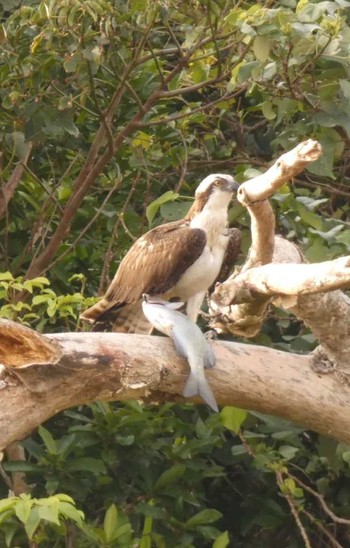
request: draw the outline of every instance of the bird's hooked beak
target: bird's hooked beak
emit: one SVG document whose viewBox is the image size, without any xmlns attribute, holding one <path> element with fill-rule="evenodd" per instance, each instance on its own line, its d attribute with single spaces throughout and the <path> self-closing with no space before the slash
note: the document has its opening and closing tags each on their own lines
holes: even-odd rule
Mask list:
<svg viewBox="0 0 350 548">
<path fill-rule="evenodd" d="M 225 186 L 225 190 L 227 190 L 229 192 L 236 194 L 238 190 L 239 186 L 239 185 L 234 179 L 230 181 L 228 180 L 225 181 L 226 185 Z"/>
</svg>

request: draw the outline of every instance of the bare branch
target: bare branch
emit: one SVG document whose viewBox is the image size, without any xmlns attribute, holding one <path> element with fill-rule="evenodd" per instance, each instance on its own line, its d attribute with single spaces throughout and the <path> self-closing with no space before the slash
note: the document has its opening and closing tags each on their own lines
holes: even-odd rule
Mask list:
<svg viewBox="0 0 350 548">
<path fill-rule="evenodd" d="M 290 151 L 284 154 L 264 173 L 242 184 L 239 189 L 237 196 L 238 200 L 244 205 L 249 205 L 255 202 L 267 199 L 282 186 L 285 182 L 301 172 L 306 167 L 320 157 L 322 153 L 322 149 L 319 142 L 310 139 L 301 143 Z"/>
<path fill-rule="evenodd" d="M 8 204 L 12 197 L 21 179 L 24 170 L 29 158 L 32 148 L 32 143 L 30 142 L 26 144 L 26 151 L 24 156 L 22 160 L 18 163 L 14 169 L 10 178 L 6 184 L 1 190 L 0 195 L 0 219 L 6 214 Z"/>
<path fill-rule="evenodd" d="M 314 161 L 321 155 L 322 151 L 320 144 L 312 140 L 306 140 L 292 150 L 282 155 L 265 173 L 242 184 L 239 189 L 237 196 L 240 202 L 247 207 L 251 220 L 252 243 L 246 263 L 238 270 L 222 285 L 217 287 L 211 298 L 211 313 L 214 318 L 210 326 L 221 331 L 227 330 L 237 335 L 248 337 L 254 336 L 260 329 L 268 308 L 273 292 L 268 292 L 266 276 L 263 280 L 263 272 L 272 272 L 275 266 L 266 266 L 272 262 L 291 262 L 289 252 L 287 258 L 280 259 L 281 244 L 276 251 L 276 243 L 282 243 L 274 237 L 275 224 L 272 209 L 266 198 L 281 187 L 287 180 L 300 172 L 305 166 Z M 258 270 L 259 282 L 256 287 L 251 280 L 258 268 L 253 267 L 258 267 L 263 270 Z M 297 252 L 295 262 L 302 262 L 301 254 Z M 280 266 L 284 273 L 289 267 Z M 289 273 L 286 279 L 291 279 Z"/>
<path fill-rule="evenodd" d="M 35 427 L 63 409 L 98 399 L 111 400 L 142 399 L 150 403 L 158 404 L 167 401 L 183 401 L 182 392 L 189 370 L 187 363 L 176 354 L 171 341 L 165 338 L 110 333 L 67 333 L 43 336 L 8 320 L 0 320 L 0 339 L 1 359 L 4 364 L 15 369 L 7 369 L 1 381 L 0 420 L 0 447 L 4 447 L 28 434 Z M 337 391 L 337 381 L 333 375 L 319 376 L 311 368 L 313 357 L 282 352 L 264 347 L 216 341 L 213 346 L 218 365 L 206 373 L 220 405 L 234 405 L 280 416 L 349 444 L 350 436 L 348 426 L 350 419 L 350 386 L 344 385 Z M 47 360 L 47 365 L 18 368 L 40 360 Z M 18 359 L 13 362 L 12 354 L 17 344 L 19 349 Z"/>
<path fill-rule="evenodd" d="M 330 261 L 310 264 L 295 264 L 271 263 L 242 272 L 229 283 L 225 282 L 216 290 L 215 300 L 218 304 L 229 305 L 239 300 L 239 294 L 252 295 L 258 294 L 281 298 L 282 302 L 284 296 L 312 294 L 329 291 L 350 286 L 350 255 Z M 285 307 L 289 308 L 287 300 Z"/>
</svg>

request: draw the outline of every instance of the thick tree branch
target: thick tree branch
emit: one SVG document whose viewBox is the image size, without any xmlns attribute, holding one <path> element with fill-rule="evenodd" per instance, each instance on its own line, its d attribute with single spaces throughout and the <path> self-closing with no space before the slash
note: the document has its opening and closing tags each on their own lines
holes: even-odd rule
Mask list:
<svg viewBox="0 0 350 548">
<path fill-rule="evenodd" d="M 271 294 L 265 288 L 262 292 L 250 282 L 250 277 L 255 272 L 256 268 L 269 263 L 290 262 L 290 257 L 281 259 L 280 255 L 283 245 L 276 246 L 279 241 L 274 236 L 275 223 L 272 209 L 267 199 L 272 193 L 276 191 L 289 179 L 297 174 L 309 164 L 319 158 L 322 153 L 321 145 L 312 139 L 303 142 L 290 151 L 282 155 L 265 173 L 242 184 L 239 189 L 237 196 L 240 202 L 247 207 L 251 220 L 251 226 L 252 242 L 246 263 L 231 276 L 222 286 L 218 286 L 212 297 L 211 304 L 211 313 L 214 318 L 211 324 L 213 328 L 223 331 L 227 330 L 234 334 L 246 337 L 252 337 L 260 330 L 271 300 Z M 300 262 L 301 257 L 299 253 L 296 262 Z"/>
<path fill-rule="evenodd" d="M 322 369 L 326 363 L 330 372 L 335 370 L 342 381 L 349 383 L 350 355 L 349 333 L 350 317 L 350 299 L 338 289 L 350 286 L 350 257 L 344 257 L 331 261 L 315 264 L 304 264 L 304 257 L 295 245 L 278 236 L 274 238 L 274 246 L 270 245 L 274 221 L 268 208 L 266 198 L 281 186 L 287 178 L 294 175 L 308 163 L 319 157 L 321 149 L 317 142 L 308 140 L 284 155 L 264 174 L 243 184 L 239 191 L 240 200 L 247 206 L 252 219 L 252 248 L 245 265 L 234 273 L 228 280 L 216 288 L 211 301 L 212 327 L 222 331 L 227 331 L 246 337 L 254 336 L 260 329 L 270 302 L 287 308 L 308 326 L 321 344 L 318 354 L 318 360 L 322 362 Z M 273 260 L 268 260 L 273 246 Z"/>
<path fill-rule="evenodd" d="M 39 340 L 38 357 L 42 360 L 42 348 L 48 346 L 52 353 L 52 364 L 23 368 L 7 369 L 1 381 L 0 420 L 0 447 L 4 447 L 28 434 L 32 429 L 63 409 L 95 400 L 116 400 L 139 399 L 156 404 L 166 401 L 185 401 L 181 395 L 189 370 L 187 363 L 175 353 L 172 342 L 165 338 L 134 335 L 99 333 L 67 333 L 43 336 L 13 322 L 0 320 L 0 337 L 1 359 L 4 364 L 11 366 L 11 346 L 17 339 L 21 345 L 22 365 L 33 363 L 33 353 Z M 341 391 L 333 375 L 319 376 L 311 368 L 314 357 L 285 353 L 264 347 L 224 342 L 215 342 L 214 349 L 217 359 L 217 366 L 206 373 L 220 405 L 234 405 L 280 416 L 350 444 L 350 433 L 348 427 L 350 419 L 350 387 L 344 383 Z M 33 334 L 33 345 L 26 344 Z M 26 348 L 32 346 L 28 357 Z"/>
<path fill-rule="evenodd" d="M 215 302 L 225 306 L 243 299 L 247 299 L 250 293 L 252 301 L 256 293 L 272 297 L 279 297 L 283 302 L 283 297 L 313 294 L 343 288 L 350 286 L 350 255 L 330 261 L 310 264 L 306 263 L 301 264 L 283 263 L 271 263 L 242 272 L 229 283 L 225 282 L 218 288 L 215 294 Z"/>
<path fill-rule="evenodd" d="M 242 204 L 247 206 L 255 202 L 264 200 L 268 198 L 290 179 L 301 172 L 305 167 L 319 158 L 323 152 L 319 142 L 309 139 L 301 143 L 291 150 L 281 156 L 265 173 L 247 181 L 240 186 L 237 196 L 239 200 Z"/>
</svg>

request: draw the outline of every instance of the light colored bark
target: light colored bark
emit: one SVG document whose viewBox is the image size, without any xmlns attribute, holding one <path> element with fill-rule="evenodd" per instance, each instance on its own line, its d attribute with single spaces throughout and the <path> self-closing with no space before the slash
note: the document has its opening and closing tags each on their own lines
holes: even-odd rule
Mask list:
<svg viewBox="0 0 350 548">
<path fill-rule="evenodd" d="M 322 148 L 319 142 L 309 139 L 299 144 L 292 150 L 285 153 L 264 173 L 243 183 L 240 187 L 237 196 L 239 201 L 246 207 L 256 202 L 264 200 L 268 198 L 290 179 L 298 174 L 310 164 L 319 158 L 322 154 Z"/>
<path fill-rule="evenodd" d="M 217 287 L 210 300 L 211 326 L 221 332 L 226 331 L 238 336 L 251 337 L 259 332 L 271 302 L 289 309 L 312 330 L 319 341 L 330 362 L 335 363 L 345 378 L 350 367 L 350 299 L 338 289 L 350 286 L 350 256 L 316 264 L 304 264 L 304 258 L 296 246 L 280 237 L 276 236 L 272 245 L 271 236 L 274 230 L 274 220 L 270 213 L 271 209 L 266 199 L 289 179 L 298 173 L 322 154 L 322 149 L 319 143 L 309 139 L 281 156 L 267 172 L 244 183 L 239 189 L 238 198 L 247 208 L 251 217 L 252 245 L 246 263 L 225 282 Z"/>
<path fill-rule="evenodd" d="M 139 399 L 151 404 L 159 404 L 165 401 L 185 401 L 181 395 L 189 370 L 188 363 L 177 355 L 169 339 L 152 336 L 100 333 L 66 333 L 40 337 L 47 341 L 53 341 L 60 357 L 56 364 L 7 369 L 1 381 L 0 416 L 0 449 L 26 436 L 37 426 L 53 415 L 72 406 L 96 400 L 116 400 Z M 314 357 L 286 353 L 264 347 L 225 342 L 214 342 L 214 349 L 217 360 L 216 367 L 205 372 L 220 406 L 233 405 L 279 416 L 301 424 L 305 427 L 350 443 L 350 388 L 345 384 L 339 389 L 338 382 L 333 375 L 320 376 L 312 368 Z M 12 334 L 22 338 L 16 323 L 5 321 L 12 329 Z M 6 337 L 0 328 L 0 347 Z M 27 358 L 23 353 L 23 364 Z M 32 353 L 27 360 L 32 361 Z M 6 360 L 4 353 L 1 359 Z"/>
<path fill-rule="evenodd" d="M 310 264 L 276 263 L 271 263 L 242 272 L 229 283 L 223 283 L 216 295 L 217 302 L 226 305 L 239 299 L 240 292 L 256 292 L 262 295 L 273 297 L 293 296 L 320 293 L 350 286 L 350 255 L 330 261 Z"/>
<path fill-rule="evenodd" d="M 217 287 L 210 301 L 210 312 L 213 318 L 211 326 L 221 332 L 229 332 L 235 335 L 246 337 L 253 337 L 259 332 L 270 304 L 272 292 L 260 291 L 259 285 L 250 282 L 250 277 L 254 275 L 257 267 L 280 261 L 277 257 L 281 249 L 275 250 L 277 240 L 274 235 L 275 227 L 275 220 L 271 206 L 267 199 L 283 185 L 288 180 L 302 171 L 309 164 L 319 158 L 322 153 L 322 146 L 316 141 L 310 139 L 299 144 L 295 148 L 281 156 L 265 173 L 247 181 L 240 186 L 237 195 L 238 200 L 247 208 L 251 219 L 251 228 L 252 242 L 247 259 L 243 266 L 235 271 L 231 277 L 223 284 Z M 270 266 L 269 273 L 274 273 L 274 267 Z"/>
</svg>

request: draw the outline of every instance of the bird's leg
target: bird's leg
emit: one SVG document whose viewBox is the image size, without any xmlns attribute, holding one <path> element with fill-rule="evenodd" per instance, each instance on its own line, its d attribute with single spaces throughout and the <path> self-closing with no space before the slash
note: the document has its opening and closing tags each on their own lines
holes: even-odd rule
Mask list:
<svg viewBox="0 0 350 548">
<path fill-rule="evenodd" d="M 203 301 L 206 293 L 206 291 L 204 291 L 196 294 L 191 297 L 190 298 L 187 302 L 186 309 L 187 316 L 195 323 L 197 322 L 198 315 Z"/>
</svg>

